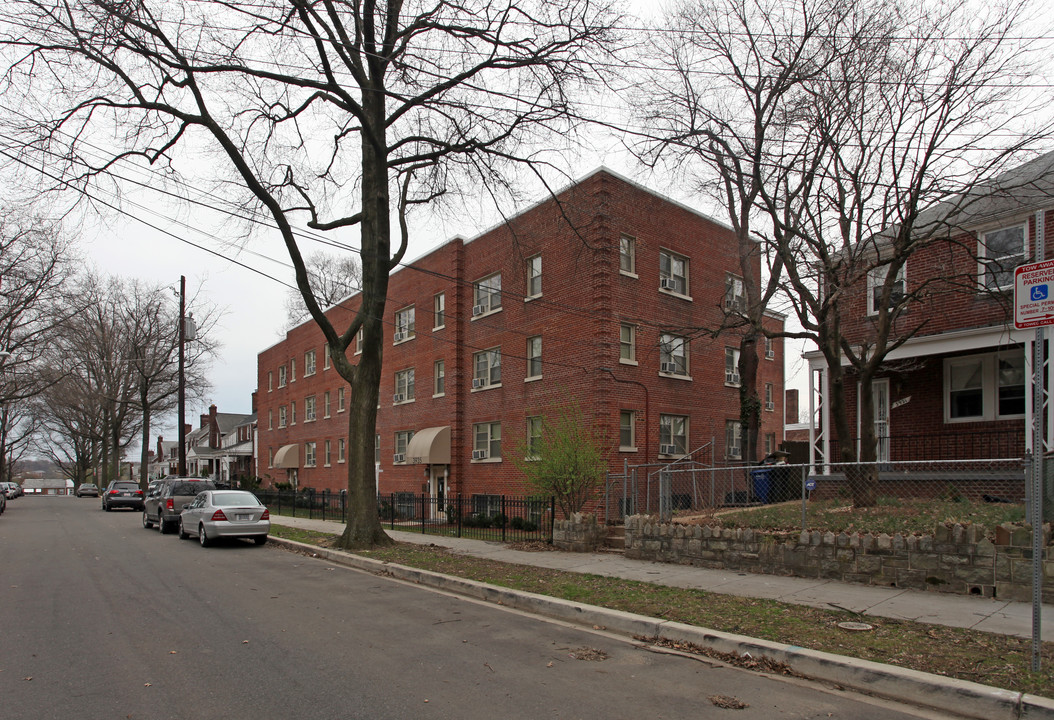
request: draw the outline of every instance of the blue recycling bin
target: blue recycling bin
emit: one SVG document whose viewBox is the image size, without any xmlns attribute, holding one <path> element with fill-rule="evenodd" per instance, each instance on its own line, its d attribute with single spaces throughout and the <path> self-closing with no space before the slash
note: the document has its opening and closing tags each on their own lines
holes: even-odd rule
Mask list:
<svg viewBox="0 0 1054 720">
<path fill-rule="evenodd" d="M 768 504 L 771 490 L 771 466 L 754 469 L 750 471 L 753 499 L 763 504 Z"/>
</svg>

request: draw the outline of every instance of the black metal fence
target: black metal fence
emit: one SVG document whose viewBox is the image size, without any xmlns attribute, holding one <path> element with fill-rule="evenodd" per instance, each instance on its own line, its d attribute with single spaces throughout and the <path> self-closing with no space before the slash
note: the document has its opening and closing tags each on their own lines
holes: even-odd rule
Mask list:
<svg viewBox="0 0 1054 720">
<path fill-rule="evenodd" d="M 479 494 L 467 497 L 459 496 L 443 500 L 427 495 L 408 493 L 393 493 L 378 496 L 378 516 L 389 529 L 506 542 L 552 541 L 555 506 L 554 498 L 529 498 Z M 347 522 L 347 491 L 281 490 L 258 490 L 254 492 L 272 513 L 296 517 Z"/>
</svg>

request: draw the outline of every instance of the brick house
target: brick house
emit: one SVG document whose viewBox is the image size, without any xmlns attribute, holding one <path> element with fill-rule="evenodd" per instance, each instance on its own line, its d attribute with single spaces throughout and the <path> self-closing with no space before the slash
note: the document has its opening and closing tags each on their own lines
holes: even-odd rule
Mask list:
<svg viewBox="0 0 1054 720">
<path fill-rule="evenodd" d="M 976 188 L 949 213 L 950 204 L 937 205 L 919 220 L 948 216 L 942 225 L 945 238 L 911 254 L 897 283 L 909 294 L 926 281 L 926 296 L 910 304 L 899 321 L 904 328 L 926 320 L 921 330 L 889 355 L 888 369 L 873 381 L 879 461 L 1020 458 L 1031 445 L 1032 389 L 1032 351 L 1034 331 L 1014 330 L 1013 313 L 1014 267 L 1034 260 L 1037 227 L 1043 230 L 1049 259 L 1054 235 L 1054 152 L 1017 167 Z M 805 353 L 810 365 L 810 388 L 817 410 L 808 429 L 813 460 L 836 457 L 839 438 L 833 437 L 827 405 L 826 364 L 820 352 Z M 859 306 L 844 319 L 847 338 L 867 338 L 878 310 L 875 289 L 885 278 L 884 271 L 872 271 L 856 296 Z M 846 404 L 859 428 L 857 385 L 847 376 Z M 1047 417 L 1048 443 L 1053 422 Z"/>
<path fill-rule="evenodd" d="M 726 303 L 741 302 L 735 239 L 728 227 L 601 168 L 559 193 L 472 239 L 454 238 L 391 274 L 375 457 L 379 492 L 489 497 L 526 494 L 523 476 L 511 460 L 539 431 L 540 419 L 572 398 L 595 429 L 610 442 L 610 467 L 668 462 L 688 456 L 707 461 L 740 463 L 737 335 L 712 338 L 699 329 L 718 325 Z M 294 482 L 298 487 L 338 490 L 346 486 L 347 386 L 331 366 L 321 332 L 308 320 L 258 355 L 259 452 L 257 473 L 265 483 Z M 760 445 L 771 450 L 783 439 L 783 348 L 779 339 L 763 344 L 758 386 L 764 409 Z M 354 296 L 327 311 L 338 328 L 345 325 L 359 298 Z M 783 316 L 773 313 L 768 318 L 772 332 L 782 330 Z"/>
</svg>

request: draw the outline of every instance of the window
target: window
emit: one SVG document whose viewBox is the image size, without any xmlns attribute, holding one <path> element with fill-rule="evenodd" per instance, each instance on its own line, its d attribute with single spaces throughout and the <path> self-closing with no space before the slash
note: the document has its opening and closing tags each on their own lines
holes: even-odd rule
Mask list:
<svg viewBox="0 0 1054 720">
<path fill-rule="evenodd" d="M 305 417 L 305 422 L 312 422 L 316 420 L 316 396 L 310 396 L 304 399 L 305 409 L 304 413 Z"/>
<path fill-rule="evenodd" d="M 868 290 L 868 304 L 867 311 L 868 315 L 877 315 L 880 311 L 882 295 L 889 268 L 888 266 L 884 265 L 870 269 L 867 276 Z M 897 277 L 890 290 L 889 301 L 887 305 L 887 309 L 895 307 L 902 301 L 905 291 L 905 268 L 903 265 L 898 272 Z"/>
<path fill-rule="evenodd" d="M 688 297 L 688 258 L 663 250 L 660 253 L 660 289 Z"/>
<path fill-rule="evenodd" d="M 501 459 L 501 422 L 474 423 L 474 431 L 473 460 Z"/>
<path fill-rule="evenodd" d="M 945 416 L 948 422 L 977 421 L 1023 417 L 1026 405 L 1026 381 L 1024 350 L 1020 348 L 1001 352 L 946 359 L 944 364 Z"/>
<path fill-rule="evenodd" d="M 331 395 L 330 391 L 325 391 L 323 398 L 323 408 L 324 418 L 329 418 L 331 415 Z"/>
<path fill-rule="evenodd" d="M 305 442 L 305 446 L 304 467 L 316 467 L 316 443 L 312 441 L 310 442 Z"/>
<path fill-rule="evenodd" d="M 535 336 L 527 339 L 526 344 L 527 372 L 526 379 L 534 379 L 541 378 L 542 374 L 542 340 L 541 336 Z"/>
<path fill-rule="evenodd" d="M 343 437 L 338 440 L 338 463 L 344 463 L 346 458 L 346 441 Z"/>
<path fill-rule="evenodd" d="M 776 450 L 775 433 L 769 433 L 764 436 L 764 453 L 766 456 L 770 454 Z"/>
<path fill-rule="evenodd" d="M 296 378 L 296 362 L 294 357 L 290 361 L 289 382 L 295 382 Z"/>
<path fill-rule="evenodd" d="M 279 428 L 284 428 L 287 424 L 287 410 L 286 406 L 280 406 L 279 409 Z"/>
<path fill-rule="evenodd" d="M 477 281 L 474 285 L 474 296 L 472 315 L 475 317 L 501 310 L 501 274 L 497 273 Z"/>
<path fill-rule="evenodd" d="M 764 402 L 764 409 L 767 411 L 774 411 L 774 388 L 773 383 L 765 383 L 764 391 L 765 395 Z"/>
<path fill-rule="evenodd" d="M 687 376 L 689 371 L 688 358 L 688 339 L 678 336 L 664 333 L 660 337 L 660 374 Z"/>
<path fill-rule="evenodd" d="M 533 298 L 542 296 L 542 259 L 540 254 L 527 259 L 526 268 L 526 294 L 527 298 Z"/>
<path fill-rule="evenodd" d="M 304 373 L 305 377 L 314 375 L 316 371 L 316 350 L 310 350 L 305 353 L 305 366 Z"/>
<path fill-rule="evenodd" d="M 445 361 L 439 360 L 434 363 L 434 389 L 433 396 L 436 397 L 445 395 Z"/>
<path fill-rule="evenodd" d="M 273 409 L 268 409 L 268 430 L 272 430 L 274 426 L 273 423 Z"/>
<path fill-rule="evenodd" d="M 414 434 L 413 431 L 399 431 L 395 433 L 395 452 L 393 459 L 393 463 L 401 463 L 405 462 L 405 455 L 407 447 Z"/>
<path fill-rule="evenodd" d="M 381 445 L 380 438 L 380 434 L 375 434 L 375 464 L 380 464 L 380 451 Z"/>
<path fill-rule="evenodd" d="M 360 327 L 356 334 L 355 339 L 355 349 L 354 354 L 361 354 L 362 350 L 363 340 L 363 329 Z"/>
<path fill-rule="evenodd" d="M 328 343 L 325 343 L 323 348 L 324 364 L 324 370 L 330 369 L 331 365 L 331 361 Z"/>
<path fill-rule="evenodd" d="M 741 378 L 739 372 L 739 364 L 740 352 L 737 348 L 725 347 L 725 383 L 728 385 L 739 386 L 741 382 Z"/>
<path fill-rule="evenodd" d="M 501 357 L 500 348 L 494 348 L 474 354 L 474 362 L 473 389 L 478 389 L 501 384 Z"/>
<path fill-rule="evenodd" d="M 1013 286 L 1015 267 L 1024 263 L 1027 237 L 1026 224 L 984 232 L 979 243 L 978 253 L 982 288 L 990 290 L 1005 289 Z"/>
<path fill-rule="evenodd" d="M 324 443 L 324 466 L 328 468 L 331 464 L 331 441 L 327 439 Z"/>
<path fill-rule="evenodd" d="M 741 440 L 741 429 L 742 423 L 739 421 L 731 421 L 726 421 L 726 458 L 731 459 L 742 459 Z"/>
<path fill-rule="evenodd" d="M 273 464 L 274 452 L 273 448 L 269 448 L 268 451 L 268 466 L 269 468 L 273 467 Z"/>
<path fill-rule="evenodd" d="M 619 242 L 620 264 L 620 272 L 625 274 L 634 275 L 636 271 L 635 264 L 635 238 L 627 235 L 622 235 Z"/>
<path fill-rule="evenodd" d="M 677 455 L 686 455 L 688 446 L 688 416 L 660 414 L 660 445 L 659 454 L 668 456 Z"/>
<path fill-rule="evenodd" d="M 343 412 L 345 409 L 345 402 L 346 388 L 342 387 L 338 389 L 338 412 Z"/>
<path fill-rule="evenodd" d="M 287 369 L 285 365 L 278 367 L 278 387 L 281 388 L 286 386 L 287 382 Z"/>
<path fill-rule="evenodd" d="M 273 371 L 268 371 L 268 392 L 272 392 L 273 390 Z"/>
<path fill-rule="evenodd" d="M 744 282 L 741 278 L 732 274 L 726 274 L 726 285 L 724 305 L 726 310 L 731 312 L 742 313 L 746 311 L 746 299 Z"/>
<path fill-rule="evenodd" d="M 477 515 L 490 517 L 501 513 L 501 495 L 472 494 L 472 503 L 473 513 Z"/>
<path fill-rule="evenodd" d="M 620 326 L 620 362 L 628 364 L 636 364 L 635 347 L 636 342 L 635 338 L 636 332 L 636 326 L 628 323 L 622 323 Z"/>
<path fill-rule="evenodd" d="M 414 369 L 412 368 L 395 373 L 395 394 L 392 402 L 397 404 L 414 400 L 415 396 L 415 377 Z"/>
<path fill-rule="evenodd" d="M 773 339 L 769 337 L 764 337 L 764 354 L 765 358 L 771 360 L 775 358 L 775 354 L 774 343 Z"/>
<path fill-rule="evenodd" d="M 296 425 L 296 405 L 295 401 L 290 403 L 290 417 L 289 421 L 290 425 Z"/>
<path fill-rule="evenodd" d="M 415 336 L 415 309 L 413 305 L 395 312 L 395 317 L 393 343 L 399 343 L 412 338 Z"/>
<path fill-rule="evenodd" d="M 635 411 L 631 410 L 621 410 L 619 422 L 619 447 L 620 451 L 635 451 Z"/>
<path fill-rule="evenodd" d="M 526 418 L 527 441 L 527 459 L 533 460 L 540 457 L 542 438 L 542 432 L 543 424 L 541 416 L 530 416 Z"/>
<path fill-rule="evenodd" d="M 433 329 L 436 330 L 445 327 L 445 293 L 439 293 L 434 296 L 433 306 L 434 312 L 434 322 Z"/>
</svg>

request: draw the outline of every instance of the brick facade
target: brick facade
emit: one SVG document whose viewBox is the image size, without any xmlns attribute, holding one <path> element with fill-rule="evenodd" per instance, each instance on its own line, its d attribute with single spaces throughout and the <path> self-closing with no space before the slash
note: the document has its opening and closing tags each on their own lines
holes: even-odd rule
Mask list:
<svg viewBox="0 0 1054 720">
<path fill-rule="evenodd" d="M 380 492 L 438 493 L 437 478 L 443 476 L 449 494 L 525 494 L 524 478 L 510 458 L 526 444 L 528 417 L 546 416 L 572 398 L 601 435 L 611 441 L 611 468 L 660 461 L 660 416 L 687 417 L 687 451 L 713 443 L 713 458 L 725 458 L 725 422 L 739 419 L 738 388 L 725 382 L 726 346 L 738 349 L 739 337 L 727 334 L 713 340 L 704 330 L 720 324 L 728 274 L 739 267 L 735 239 L 727 227 L 602 169 L 559 194 L 559 201 L 545 200 L 473 240 L 454 239 L 392 273 L 386 310 L 384 360 L 377 425 L 379 437 L 378 485 Z M 347 415 L 338 406 L 340 390 L 351 391 L 327 363 L 322 335 L 311 321 L 290 330 L 284 340 L 258 354 L 259 470 L 265 482 L 286 482 L 289 471 L 270 466 L 270 458 L 285 445 L 299 446 L 298 487 L 339 489 L 346 486 L 347 464 L 338 458 L 340 439 L 347 436 Z M 395 461 L 397 433 L 450 427 L 450 465 L 442 467 Z M 764 407 L 766 383 L 772 385 L 773 407 L 764 413 L 760 446 L 767 434 L 781 442 L 783 410 L 783 345 L 778 339 L 771 343 L 771 358 L 760 344 L 758 390 Z M 660 336 L 668 333 L 689 337 L 684 372 L 660 372 Z M 500 457 L 474 458 L 476 426 L 488 422 L 500 429 Z M 660 255 L 687 261 L 687 287 L 660 288 Z M 500 349 L 500 380 L 473 388 L 473 378 L 498 379 L 481 371 L 492 357 L 477 354 Z M 621 411 L 633 411 L 633 446 L 619 447 Z M 328 311 L 337 327 L 345 326 L 359 299 L 355 297 Z M 633 238 L 635 265 L 630 272 L 620 271 L 620 239 Z M 500 273 L 500 295 L 480 299 L 476 284 Z M 635 357 L 620 359 L 622 325 L 634 329 Z M 434 313 L 436 295 L 443 293 L 445 316 L 438 324 Z M 540 291 L 527 277 L 541 256 Z M 443 393 L 436 393 L 436 362 L 443 362 Z M 307 465 L 307 443 L 315 443 L 316 465 Z M 395 332 L 406 332 L 411 307 L 414 331 L 396 341 Z M 782 317 L 774 315 L 768 319 L 774 331 L 782 328 Z M 409 371 L 413 372 L 413 399 L 407 397 Z M 541 341 L 540 365 L 534 361 L 538 337 Z M 314 398 L 314 419 L 308 419 L 310 398 Z M 306 372 L 313 351 L 314 373 Z"/>
</svg>

